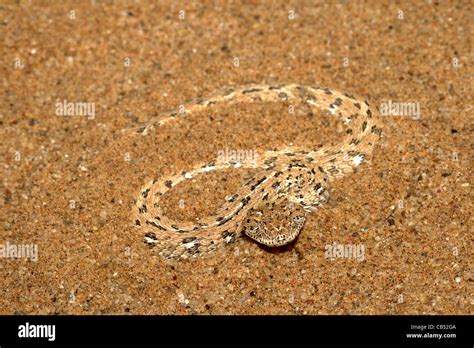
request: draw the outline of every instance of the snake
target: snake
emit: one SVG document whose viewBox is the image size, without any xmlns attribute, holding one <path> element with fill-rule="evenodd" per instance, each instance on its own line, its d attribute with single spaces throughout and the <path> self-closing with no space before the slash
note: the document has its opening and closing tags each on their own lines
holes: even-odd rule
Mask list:
<svg viewBox="0 0 474 348">
<path fill-rule="evenodd" d="M 207 98 L 199 98 L 180 106 L 178 110 L 163 112 L 131 130 L 133 135 L 144 136 L 175 120 L 201 113 L 220 104 L 233 104 L 242 105 L 259 102 L 302 103 L 312 111 L 326 112 L 342 121 L 345 125 L 344 137 L 339 143 L 322 145 L 311 148 L 301 148 L 290 146 L 269 149 L 251 163 L 243 161 L 214 161 L 199 163 L 189 170 L 146 181 L 133 200 L 133 225 L 139 231 L 145 244 L 157 254 L 166 259 L 181 260 L 205 256 L 243 236 L 268 247 L 280 247 L 294 241 L 302 229 L 308 214 L 314 213 L 328 201 L 332 181 L 351 173 L 364 162 L 370 161 L 373 148 L 382 135 L 377 112 L 372 110 L 367 100 L 358 98 L 350 94 L 319 86 L 294 84 L 269 84 L 253 84 L 227 88 Z M 241 185 L 234 194 L 226 196 L 225 202 L 210 215 L 191 221 L 184 222 L 171 220 L 163 213 L 162 204 L 164 195 L 174 187 L 201 174 L 225 170 L 231 168 L 257 168 L 256 173 Z"/>
</svg>

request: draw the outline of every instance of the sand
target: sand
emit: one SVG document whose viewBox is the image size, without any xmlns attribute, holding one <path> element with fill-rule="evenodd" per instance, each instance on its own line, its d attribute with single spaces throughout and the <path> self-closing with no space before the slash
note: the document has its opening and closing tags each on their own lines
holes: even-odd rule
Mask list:
<svg viewBox="0 0 474 348">
<path fill-rule="evenodd" d="M 142 2 L 78 2 L 14 2 L 0 5 L 0 155 L 0 242 L 3 247 L 36 245 L 37 258 L 17 258 L 5 253 L 0 261 L 0 314 L 474 314 L 472 259 L 472 119 L 473 108 L 472 1 L 363 2 L 355 1 L 298 2 L 220 1 L 204 4 L 184 2 Z M 412 103 L 415 107 L 409 115 L 382 116 L 383 140 L 377 145 L 371 163 L 361 166 L 357 172 L 333 184 L 329 204 L 310 217 L 296 242 L 280 250 L 269 250 L 243 238 L 209 258 L 169 263 L 151 252 L 133 226 L 131 205 L 144 181 L 215 159 L 220 150 L 245 149 L 260 152 L 291 143 L 297 146 L 311 146 L 339 140 L 342 133 L 328 115 L 288 114 L 287 106 L 263 104 L 217 107 L 210 112 L 165 126 L 148 137 L 123 137 L 123 130 L 133 127 L 165 110 L 175 109 L 185 101 L 230 86 L 261 82 L 315 84 L 366 97 L 377 109 L 392 103 Z M 171 191 L 166 200 L 166 214 L 181 221 L 209 214 L 253 172 L 245 170 L 232 170 L 199 177 Z M 328 257 L 326 250 L 333 245 L 364 246 L 358 257 Z M 86 115 L 67 116 L 68 103 L 84 103 Z"/>
</svg>

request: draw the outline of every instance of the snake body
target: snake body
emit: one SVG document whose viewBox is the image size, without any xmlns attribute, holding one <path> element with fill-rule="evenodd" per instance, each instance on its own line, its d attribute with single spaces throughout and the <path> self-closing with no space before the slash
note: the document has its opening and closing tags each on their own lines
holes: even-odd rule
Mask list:
<svg viewBox="0 0 474 348">
<path fill-rule="evenodd" d="M 134 132 L 143 135 L 177 118 L 189 116 L 222 103 L 282 102 L 286 103 L 301 102 L 313 110 L 326 111 L 342 119 L 347 126 L 346 135 L 338 145 L 328 145 L 311 149 L 287 147 L 267 151 L 251 164 L 239 162 L 210 162 L 197 165 L 191 170 L 152 180 L 144 185 L 136 197 L 133 212 L 134 224 L 143 237 L 146 244 L 166 259 L 183 259 L 206 255 L 223 245 L 231 243 L 244 234 L 258 242 L 271 247 L 284 245 L 295 239 L 302 227 L 308 212 L 313 212 L 328 200 L 329 192 L 329 183 L 352 172 L 354 168 L 369 159 L 375 143 L 381 136 L 378 120 L 368 103 L 350 95 L 326 88 L 294 84 L 282 85 L 266 85 L 262 84 L 231 88 L 208 99 L 200 99 L 183 106 L 179 110 L 156 116 Z M 165 193 L 180 183 L 204 173 L 232 168 L 255 167 L 260 170 L 234 194 L 225 198 L 226 202 L 211 216 L 204 217 L 196 222 L 178 222 L 165 217 L 161 207 L 161 199 Z"/>
</svg>

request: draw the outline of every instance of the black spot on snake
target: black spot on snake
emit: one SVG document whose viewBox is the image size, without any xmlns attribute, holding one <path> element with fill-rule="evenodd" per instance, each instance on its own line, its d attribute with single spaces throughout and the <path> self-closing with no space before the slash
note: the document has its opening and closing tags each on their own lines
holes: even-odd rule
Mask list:
<svg viewBox="0 0 474 348">
<path fill-rule="evenodd" d="M 194 237 L 187 237 L 189 238 L 184 238 L 182 241 L 183 245 L 184 244 L 190 243 L 196 240 L 198 238 Z"/>
<path fill-rule="evenodd" d="M 158 224 L 153 221 L 151 221 L 147 220 L 146 223 L 155 227 L 163 231 L 166 231 L 166 229 L 162 226 Z"/>
<path fill-rule="evenodd" d="M 235 234 L 234 232 L 230 232 L 227 230 L 221 234 L 221 237 L 228 243 L 233 242 L 235 238 Z M 229 239 L 228 241 L 226 240 Z"/>
<path fill-rule="evenodd" d="M 262 90 L 263 89 L 256 88 L 253 88 L 245 90 L 241 93 L 243 94 L 247 94 L 249 93 L 258 92 Z"/>
<path fill-rule="evenodd" d="M 250 196 L 247 196 L 242 199 L 241 200 L 242 205 L 245 206 L 249 202 L 251 198 Z"/>
<path fill-rule="evenodd" d="M 364 121 L 362 125 L 362 131 L 366 131 L 365 130 L 367 127 L 367 121 Z"/>
</svg>

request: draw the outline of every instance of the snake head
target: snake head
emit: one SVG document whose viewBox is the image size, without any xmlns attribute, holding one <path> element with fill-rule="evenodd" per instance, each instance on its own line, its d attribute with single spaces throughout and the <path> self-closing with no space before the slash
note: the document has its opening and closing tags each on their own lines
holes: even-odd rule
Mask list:
<svg viewBox="0 0 474 348">
<path fill-rule="evenodd" d="M 298 235 L 304 224 L 306 217 L 306 213 L 301 205 L 294 203 L 283 198 L 273 203 L 268 202 L 262 203 L 250 210 L 242 226 L 242 232 L 249 237 L 260 243 L 269 247 L 279 247 L 287 244 L 293 241 Z"/>
</svg>

